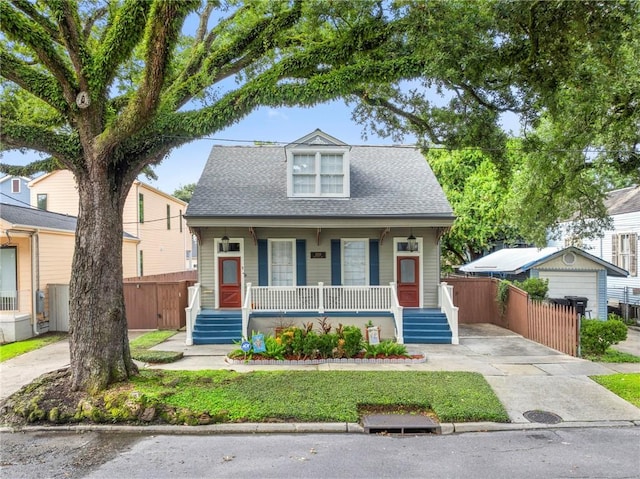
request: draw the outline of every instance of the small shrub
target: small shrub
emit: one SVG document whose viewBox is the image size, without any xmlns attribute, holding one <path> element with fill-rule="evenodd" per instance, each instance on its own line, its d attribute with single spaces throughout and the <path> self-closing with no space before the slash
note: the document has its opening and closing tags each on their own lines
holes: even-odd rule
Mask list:
<svg viewBox="0 0 640 479">
<path fill-rule="evenodd" d="M 599 356 L 605 354 L 606 350 L 612 345 L 624 341 L 627 337 L 627 327 L 622 321 L 615 319 L 610 319 L 606 321 L 602 321 L 597 319 L 583 319 L 581 323 L 580 334 L 581 351 L 583 355 L 594 355 Z"/>
<path fill-rule="evenodd" d="M 517 287 L 527 292 L 532 300 L 541 301 L 547 297 L 548 293 L 548 279 L 534 278 L 528 278 L 523 281 L 515 281 L 514 284 Z"/>
<path fill-rule="evenodd" d="M 344 340 L 342 347 L 344 351 L 344 357 L 353 357 L 363 349 L 363 339 L 362 332 L 360 328 L 356 326 L 344 326 L 342 333 L 342 337 L 340 339 Z"/>
<path fill-rule="evenodd" d="M 365 358 L 377 357 L 379 354 L 385 357 L 394 356 L 404 356 L 408 354 L 405 345 L 397 343 L 392 340 L 385 340 L 377 344 L 364 343 L 365 353 Z"/>
<path fill-rule="evenodd" d="M 276 338 L 272 336 L 267 336 L 265 339 L 265 349 L 264 355 L 269 358 L 280 360 L 284 359 L 284 355 L 286 351 L 286 344 L 283 344 L 282 338 Z"/>
</svg>

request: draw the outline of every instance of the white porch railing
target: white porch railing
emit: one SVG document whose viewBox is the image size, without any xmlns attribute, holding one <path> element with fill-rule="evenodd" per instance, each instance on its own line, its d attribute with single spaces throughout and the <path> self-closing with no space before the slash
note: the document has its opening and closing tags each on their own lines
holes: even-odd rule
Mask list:
<svg viewBox="0 0 640 479">
<path fill-rule="evenodd" d="M 391 286 L 327 286 L 319 282 L 317 286 L 273 287 L 258 286 L 248 287 L 245 305 L 249 305 L 252 311 L 284 312 L 293 311 L 316 311 L 320 313 L 327 311 L 378 311 L 391 309 Z"/>
<path fill-rule="evenodd" d="M 200 293 L 201 289 L 199 283 L 196 284 L 188 288 L 188 306 L 185 310 L 186 314 L 186 345 L 193 345 L 193 330 L 197 316 L 200 312 L 201 308 L 200 303 Z"/>
<path fill-rule="evenodd" d="M 453 301 L 453 286 L 449 285 L 445 282 L 441 282 L 439 290 L 439 306 L 446 316 L 452 333 L 452 344 L 459 344 L 458 325 L 458 307 L 454 306 Z"/>
<path fill-rule="evenodd" d="M 248 323 L 251 312 L 272 312 L 276 313 L 297 312 L 316 312 L 321 315 L 326 312 L 347 311 L 361 312 L 374 311 L 388 311 L 393 312 L 399 339 L 402 340 L 402 309 L 399 305 L 394 285 L 384 286 L 327 286 L 321 282 L 316 286 L 274 287 L 246 285 L 246 291 L 242 311 L 242 321 L 243 335 L 248 336 Z"/>
<path fill-rule="evenodd" d="M 21 292 L 14 290 L 4 290 L 0 292 L 0 311 L 19 311 L 19 299 L 20 295 L 25 292 Z"/>
</svg>

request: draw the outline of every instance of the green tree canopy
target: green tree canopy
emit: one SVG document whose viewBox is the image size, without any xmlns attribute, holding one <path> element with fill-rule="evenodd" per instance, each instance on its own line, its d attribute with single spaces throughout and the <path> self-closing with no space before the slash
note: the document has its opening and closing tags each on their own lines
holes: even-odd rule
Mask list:
<svg viewBox="0 0 640 479">
<path fill-rule="evenodd" d="M 196 183 L 188 183 L 190 184 L 182 185 L 177 189 L 173 192 L 173 196 L 179 199 L 188 203 L 191 199 L 196 187 Z"/>
<path fill-rule="evenodd" d="M 529 239 L 544 243 L 547 230 L 564 220 L 575 219 L 574 232 L 589 235 L 606 223 L 602 199 L 607 188 L 640 182 L 640 6 L 636 0 L 607 1 L 560 1 L 549 2 L 525 1 L 436 2 L 412 3 L 404 19 L 409 50 L 430 60 L 421 75 L 412 81 L 363 89 L 353 98 L 355 119 L 377 134 L 399 138 L 410 132 L 425 146 L 442 145 L 452 149 L 470 147 L 479 148 L 492 157 L 502 177 L 508 178 L 508 157 L 519 153 L 526 163 L 517 177 L 517 189 L 510 201 L 522 222 L 519 226 Z M 508 138 L 502 123 L 506 113 L 517 115 L 522 127 L 518 153 L 506 151 Z"/>
<path fill-rule="evenodd" d="M 509 194 L 508 183 L 489 156 L 477 150 L 461 150 L 451 151 L 440 149 L 431 149 L 427 154 L 427 159 L 452 206 L 456 219 L 452 227 L 442 238 L 443 264 L 449 268 L 469 262 L 481 256 L 489 249 L 498 244 L 519 244 L 522 240 L 507 213 Z"/>
<path fill-rule="evenodd" d="M 258 106 L 310 105 L 348 95 L 365 84 L 375 84 L 406 76 L 417 76 L 425 61 L 390 49 L 389 44 L 397 46 L 404 36 L 400 9 L 372 0 L 353 2 L 330 2 L 322 0 L 226 1 L 113 0 L 108 2 L 57 0 L 37 2 L 14 0 L 0 2 L 0 56 L 2 81 L 0 95 L 0 139 L 3 149 L 30 149 L 45 156 L 22 169 L 0 164 L 1 171 L 22 174 L 61 168 L 72 170 L 77 183 L 80 203 L 70 289 L 70 336 L 72 388 L 94 391 L 137 372 L 128 348 L 122 284 L 122 210 L 132 182 L 143 170 L 160 162 L 172 149 L 236 123 Z"/>
</svg>

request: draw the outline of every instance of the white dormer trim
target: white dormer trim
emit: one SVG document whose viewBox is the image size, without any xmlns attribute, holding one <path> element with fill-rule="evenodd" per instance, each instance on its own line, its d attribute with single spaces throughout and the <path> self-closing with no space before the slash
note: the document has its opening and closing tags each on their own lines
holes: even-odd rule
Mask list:
<svg viewBox="0 0 640 479">
<path fill-rule="evenodd" d="M 319 130 L 316 130 L 310 134 L 285 147 L 287 163 L 287 194 L 289 198 L 350 198 L 350 147 L 336 139 Z M 322 179 L 332 176 L 342 178 L 342 192 L 322 192 Z M 333 171 L 323 174 L 322 165 L 324 161 L 330 161 L 327 156 L 340 156 L 342 160 L 342 167 L 340 171 Z M 307 191 L 295 190 L 295 178 L 301 179 L 307 177 Z M 307 161 L 304 165 L 304 171 L 300 170 L 301 157 L 306 157 Z"/>
</svg>

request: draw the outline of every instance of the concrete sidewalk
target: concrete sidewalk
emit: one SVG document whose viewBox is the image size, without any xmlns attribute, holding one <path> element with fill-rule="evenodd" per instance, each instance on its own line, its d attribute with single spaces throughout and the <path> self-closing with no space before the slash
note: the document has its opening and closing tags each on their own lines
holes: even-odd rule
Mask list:
<svg viewBox="0 0 640 479">
<path fill-rule="evenodd" d="M 225 361 L 225 356 L 234 347 L 230 345 L 185 346 L 185 333 L 181 332 L 153 349 L 180 351 L 186 356 L 181 360 L 167 365 L 150 365 L 149 368 L 182 370 L 223 369 L 245 372 L 256 370 L 280 370 L 284 367 L 299 370 L 382 370 L 419 371 L 469 371 L 481 373 L 489 383 L 505 407 L 514 426 L 532 424 L 523 416 L 526 411 L 546 411 L 560 416 L 564 423 L 582 423 L 630 421 L 640 425 L 640 409 L 636 407 L 589 379 L 590 375 L 605 375 L 620 372 L 640 372 L 640 364 L 600 364 L 562 354 L 497 326 L 483 324 L 460 326 L 460 345 L 408 345 L 409 350 L 423 352 L 427 358 L 426 362 L 415 364 L 342 364 L 335 363 L 289 366 L 230 364 Z M 45 372 L 66 366 L 69 362 L 68 343 L 64 341 L 15 358 L 0 364 L 0 398 L 6 397 Z M 630 329 L 629 339 L 619 348 L 640 356 L 640 332 Z M 141 333 L 131 331 L 130 336 Z"/>
</svg>

